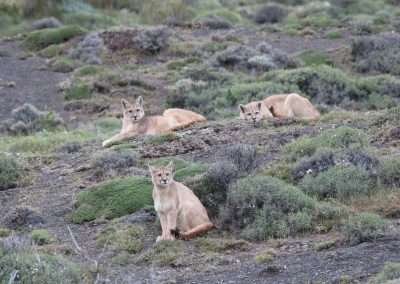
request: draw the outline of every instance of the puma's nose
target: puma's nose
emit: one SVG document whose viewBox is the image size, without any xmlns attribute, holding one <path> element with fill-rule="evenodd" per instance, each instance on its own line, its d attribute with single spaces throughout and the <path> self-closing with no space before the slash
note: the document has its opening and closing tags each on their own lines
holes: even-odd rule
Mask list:
<svg viewBox="0 0 400 284">
<path fill-rule="evenodd" d="M 162 183 L 166 184 L 167 183 L 167 179 L 162 179 Z"/>
</svg>

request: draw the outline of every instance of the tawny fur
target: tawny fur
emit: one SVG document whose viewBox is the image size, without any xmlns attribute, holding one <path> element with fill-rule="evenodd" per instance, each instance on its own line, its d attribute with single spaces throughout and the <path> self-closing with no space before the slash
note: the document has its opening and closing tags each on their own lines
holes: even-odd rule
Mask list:
<svg viewBox="0 0 400 284">
<path fill-rule="evenodd" d="M 153 116 L 146 116 L 144 110 L 142 97 L 139 97 L 133 105 L 123 99 L 121 102 L 122 104 L 123 113 L 122 128 L 118 134 L 103 142 L 103 147 L 108 147 L 134 137 L 141 135 L 156 135 L 168 133 L 180 129 L 188 127 L 198 122 L 202 122 L 206 121 L 206 118 L 194 112 L 182 109 L 168 109 L 164 111 L 163 115 Z"/>
<path fill-rule="evenodd" d="M 154 187 L 153 192 L 154 207 L 159 217 L 162 229 L 162 234 L 157 238 L 157 242 L 163 240 L 171 240 L 175 239 L 174 232 L 179 232 L 179 238 L 187 240 L 206 233 L 214 227 L 209 218 L 205 208 L 195 194 L 187 187 L 184 184 L 177 182 L 173 179 L 174 173 L 174 167 L 171 161 L 168 166 L 164 167 L 156 168 L 149 166 Z"/>
<path fill-rule="evenodd" d="M 281 118 L 296 118 L 306 120 L 319 120 L 320 114 L 307 98 L 301 96 L 295 93 L 291 94 L 273 95 L 268 97 L 262 101 L 252 102 L 246 105 L 240 105 L 240 118 L 255 122 L 257 122 L 263 119 L 272 117 Z"/>
</svg>

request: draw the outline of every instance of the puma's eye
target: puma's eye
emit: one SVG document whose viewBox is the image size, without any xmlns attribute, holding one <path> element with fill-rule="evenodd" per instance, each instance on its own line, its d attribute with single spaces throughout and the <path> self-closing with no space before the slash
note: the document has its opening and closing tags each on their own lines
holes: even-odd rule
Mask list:
<svg viewBox="0 0 400 284">
<path fill-rule="evenodd" d="M 259 114 L 258 110 L 257 112 L 254 113 Z"/>
<path fill-rule="evenodd" d="M 140 112 L 140 109 L 136 109 L 137 112 Z"/>
<path fill-rule="evenodd" d="M 158 177 L 161 177 L 162 176 L 160 172 L 158 175 Z"/>
<path fill-rule="evenodd" d="M 130 110 L 127 112 L 131 113 L 134 111 Z"/>
<path fill-rule="evenodd" d="M 249 116 L 252 114 L 250 113 L 246 114 Z"/>
</svg>

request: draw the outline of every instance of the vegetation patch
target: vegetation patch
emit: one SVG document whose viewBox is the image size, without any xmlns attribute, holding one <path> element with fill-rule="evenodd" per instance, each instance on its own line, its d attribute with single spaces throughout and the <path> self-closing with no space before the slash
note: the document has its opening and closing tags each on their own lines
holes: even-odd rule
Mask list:
<svg viewBox="0 0 400 284">
<path fill-rule="evenodd" d="M 72 221 L 75 223 L 81 223 L 94 220 L 97 218 L 103 217 L 110 219 L 130 214 L 148 205 L 153 205 L 152 194 L 152 189 L 153 187 L 150 179 L 141 177 L 130 177 L 128 178 L 115 179 L 113 180 L 96 186 L 86 191 L 80 193 L 77 197 L 76 208 L 72 214 Z"/>
<path fill-rule="evenodd" d="M 395 188 L 400 188 L 400 159 L 398 158 L 395 158 L 391 159 L 384 159 L 381 164 L 379 171 L 380 182 L 385 186 Z"/>
<path fill-rule="evenodd" d="M 380 272 L 374 277 L 370 280 L 369 284 L 393 283 L 393 284 L 397 282 L 398 281 L 392 282 L 390 281 L 392 280 L 396 280 L 400 279 L 400 263 L 391 262 L 387 262 L 384 266 L 382 271 Z"/>
<path fill-rule="evenodd" d="M 0 228 L 0 238 L 4 238 L 9 236 L 10 234 L 11 236 L 12 231 L 6 228 Z M 1 253 L 0 255 L 1 257 Z"/>
<path fill-rule="evenodd" d="M 0 257 L 0 283 L 8 283 L 12 274 L 17 270 L 17 275 L 16 277 L 20 283 L 66 283 L 77 284 L 82 283 L 82 275 L 79 266 L 67 260 L 61 256 L 27 252 L 12 252 Z"/>
<path fill-rule="evenodd" d="M 293 234 L 309 231 L 312 227 L 312 214 L 315 207 L 315 201 L 306 195 L 300 190 L 276 178 L 265 176 L 255 176 L 241 179 L 228 191 L 227 203 L 222 209 L 220 216 L 224 227 L 234 230 L 240 229 L 242 237 L 252 240 L 265 240 L 271 237 L 284 237 Z"/>
<path fill-rule="evenodd" d="M 126 252 L 130 254 L 135 254 L 139 252 L 143 249 L 143 243 L 142 238 L 144 233 L 143 228 L 135 225 L 110 225 L 97 236 L 97 244 L 100 248 L 105 246 L 119 253 L 122 252 Z"/>
<path fill-rule="evenodd" d="M 276 252 L 272 249 L 267 249 L 262 252 L 256 255 L 254 259 L 257 264 L 262 264 L 269 263 L 273 261 L 276 255 Z"/>
<path fill-rule="evenodd" d="M 155 264 L 161 266 L 177 266 L 184 255 L 185 248 L 183 242 L 184 241 L 160 241 L 151 248 L 145 252 L 138 258 L 137 262 L 142 263 Z"/>
<path fill-rule="evenodd" d="M 205 252 L 210 252 L 221 253 L 226 252 L 243 251 L 248 249 L 249 247 L 249 243 L 243 240 L 228 239 L 204 238 L 200 238 L 195 241 L 195 245 Z"/>
<path fill-rule="evenodd" d="M 0 191 L 15 187 L 20 179 L 21 175 L 21 170 L 19 164 L 15 158 L 11 156 L 3 155 L 5 154 L 0 154 Z"/>
<path fill-rule="evenodd" d="M 29 33 L 24 41 L 24 45 L 28 48 L 32 50 L 39 50 L 47 47 L 53 44 L 59 44 L 64 42 L 76 36 L 84 34 L 85 30 L 77 26 L 64 26 L 59 28 L 52 28 L 36 31 Z"/>
<path fill-rule="evenodd" d="M 89 99 L 92 95 L 90 87 L 88 85 L 81 83 L 79 84 L 77 84 L 68 89 L 65 94 L 65 100 L 74 100 Z"/>
<path fill-rule="evenodd" d="M 344 234 L 346 239 L 349 243 L 353 245 L 368 241 L 373 241 L 382 236 L 385 231 L 387 227 L 386 221 L 378 215 L 371 213 L 361 213 L 354 215 L 350 216 L 344 223 L 342 227 L 342 231 Z"/>
<path fill-rule="evenodd" d="M 55 241 L 54 240 L 54 239 L 47 230 L 43 229 L 36 229 L 31 232 L 31 237 L 35 244 L 40 246 L 49 244 Z"/>
</svg>

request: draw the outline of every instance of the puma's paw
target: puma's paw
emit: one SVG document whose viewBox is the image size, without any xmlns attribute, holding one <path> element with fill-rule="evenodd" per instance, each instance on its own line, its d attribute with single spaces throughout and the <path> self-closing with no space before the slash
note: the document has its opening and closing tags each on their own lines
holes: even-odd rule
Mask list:
<svg viewBox="0 0 400 284">
<path fill-rule="evenodd" d="M 163 237 L 161 235 L 157 237 L 156 242 L 156 243 L 159 242 L 163 240 Z"/>
<path fill-rule="evenodd" d="M 109 147 L 110 145 L 110 140 L 106 140 L 102 143 L 102 147 Z"/>
</svg>

